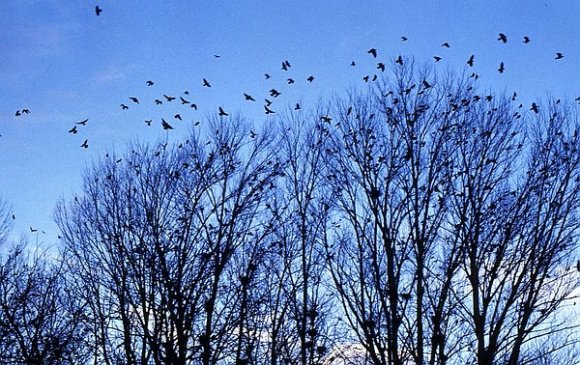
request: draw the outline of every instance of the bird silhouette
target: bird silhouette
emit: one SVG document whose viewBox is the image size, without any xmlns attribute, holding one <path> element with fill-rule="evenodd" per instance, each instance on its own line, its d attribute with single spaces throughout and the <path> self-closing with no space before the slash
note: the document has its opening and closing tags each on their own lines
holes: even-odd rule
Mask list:
<svg viewBox="0 0 580 365">
<path fill-rule="evenodd" d="M 368 76 L 364 76 L 363 79 L 366 83 L 367 82 L 369 81 L 369 76 L 367 75 Z"/>
<path fill-rule="evenodd" d="M 34 233 L 38 231 L 38 229 L 34 229 L 31 225 L 29 228 L 32 234 L 33 233 Z"/>
<path fill-rule="evenodd" d="M 133 102 L 137 104 L 139 104 L 139 102 L 138 98 L 134 97 L 129 97 L 129 99 Z"/>
<path fill-rule="evenodd" d="M 356 65 L 355 61 L 352 61 L 350 65 L 352 67 L 356 66 Z"/>
<path fill-rule="evenodd" d="M 23 110 L 22 108 L 22 113 L 26 114 L 30 114 L 30 110 L 25 108 Z"/>
<path fill-rule="evenodd" d="M 86 138 L 83 143 L 82 143 L 80 147 L 87 149 L 88 147 L 88 141 Z"/>
<path fill-rule="evenodd" d="M 507 43 L 507 36 L 503 33 L 499 33 L 499 35 L 497 39 L 499 41 L 504 42 L 502 43 Z"/>
<path fill-rule="evenodd" d="M 473 67 L 474 63 L 474 55 L 471 55 L 467 62 L 467 64 L 471 67 Z"/>
<path fill-rule="evenodd" d="M 504 72 L 505 69 L 504 64 L 502 61 L 499 66 L 498 71 L 500 74 Z"/>
<path fill-rule="evenodd" d="M 150 80 L 148 80 L 147 82 L 146 80 L 146 85 L 148 86 L 152 86 L 154 85 L 154 81 Z"/>
<path fill-rule="evenodd" d="M 96 7 L 95 5 L 95 10 L 96 16 L 100 16 L 100 15 L 102 11 L 102 9 L 97 5 Z"/>
<path fill-rule="evenodd" d="M 442 59 L 442 57 L 438 56 L 433 56 L 433 57 L 435 61 L 436 62 L 440 62 Z"/>
<path fill-rule="evenodd" d="M 162 118 L 162 126 L 164 130 L 174 129 L 173 128 L 168 122 L 167 122 Z"/>
<path fill-rule="evenodd" d="M 301 108 L 299 103 L 296 103 L 295 108 L 294 106 L 294 110 L 300 110 Z"/>
<path fill-rule="evenodd" d="M 250 138 L 254 138 L 257 136 L 257 132 L 256 134 L 252 129 L 250 132 Z"/>
<path fill-rule="evenodd" d="M 216 58 L 220 58 L 222 56 L 218 54 L 214 54 L 215 59 Z"/>
<path fill-rule="evenodd" d="M 195 103 L 191 103 L 190 107 L 191 105 L 191 109 L 192 107 L 194 110 L 198 110 L 198 108 L 196 104 Z"/>
<path fill-rule="evenodd" d="M 180 120 L 181 122 L 182 118 L 180 114 L 176 114 L 175 113 L 174 118 Z"/>
<path fill-rule="evenodd" d="M 269 91 L 271 96 L 275 98 L 276 98 L 281 95 L 281 93 L 275 89 L 272 89 Z"/>
<path fill-rule="evenodd" d="M 152 120 L 145 120 L 145 122 L 147 126 L 151 126 L 152 122 Z"/>
<path fill-rule="evenodd" d="M 255 101 L 255 99 L 250 95 L 246 93 L 243 94 L 246 101 Z"/>
<path fill-rule="evenodd" d="M 538 106 L 534 101 L 531 105 L 530 111 L 531 109 L 534 113 L 538 114 L 539 112 L 539 108 Z"/>
<path fill-rule="evenodd" d="M 310 75 L 307 79 L 308 82 L 312 83 L 314 81 L 315 77 L 312 75 Z"/>
<path fill-rule="evenodd" d="M 223 108 L 220 105 L 219 110 L 219 111 L 218 115 L 221 116 L 228 116 L 229 114 L 225 112 Z"/>
<path fill-rule="evenodd" d="M 272 78 L 270 77 L 272 76 L 267 73 L 264 74 L 265 78 L 266 79 Z"/>
<path fill-rule="evenodd" d="M 176 97 L 165 95 L 167 94 L 163 94 L 164 98 L 169 102 L 170 102 L 176 99 Z"/>
<path fill-rule="evenodd" d="M 188 104 L 191 102 L 187 100 L 180 96 L 180 100 L 182 104 Z"/>
<path fill-rule="evenodd" d="M 288 78 L 287 81 L 288 84 L 294 84 L 295 82 L 295 80 L 291 78 Z"/>
<path fill-rule="evenodd" d="M 21 116 L 21 112 L 22 111 L 18 110 L 15 112 L 15 116 L 17 117 Z"/>
<path fill-rule="evenodd" d="M 395 62 L 400 65 L 402 66 L 403 64 L 403 59 L 401 55 L 399 55 L 396 60 Z"/>
<path fill-rule="evenodd" d="M 405 42 L 409 39 L 405 36 L 401 36 L 401 41 L 403 42 Z"/>
<path fill-rule="evenodd" d="M 383 72 L 385 71 L 385 67 L 384 63 L 380 62 L 377 65 L 377 69 L 381 70 Z"/>
<path fill-rule="evenodd" d="M 269 115 L 267 114 L 272 114 L 276 112 L 274 111 L 269 108 L 267 107 L 269 106 L 264 105 L 265 113 L 265 114 Z"/>
<path fill-rule="evenodd" d="M 372 48 L 368 50 L 367 53 L 371 54 L 375 59 L 377 56 L 377 49 L 373 48 Z"/>
<path fill-rule="evenodd" d="M 282 67 L 281 69 L 285 71 L 287 71 L 290 67 L 291 69 L 291 65 L 288 60 L 286 60 L 282 62 Z"/>
<path fill-rule="evenodd" d="M 155 99 L 155 104 L 158 105 L 162 104 L 164 103 L 160 100 L 158 99 Z"/>
<path fill-rule="evenodd" d="M 268 99 L 265 99 L 266 105 L 269 106 L 272 104 L 272 101 Z"/>
<path fill-rule="evenodd" d="M 424 89 L 427 89 L 432 87 L 432 86 L 427 80 L 423 80 L 422 84 L 423 84 Z"/>
<path fill-rule="evenodd" d="M 125 104 L 121 104 L 122 110 L 126 110 L 130 108 Z"/>
<path fill-rule="evenodd" d="M 557 60 L 559 60 L 563 58 L 564 57 L 562 53 L 558 52 L 557 51 L 555 58 Z"/>
<path fill-rule="evenodd" d="M 448 42 L 444 42 L 446 43 L 441 44 L 441 47 L 448 48 L 450 48 L 450 44 Z"/>
<path fill-rule="evenodd" d="M 211 87 L 211 85 L 208 81 L 207 79 L 203 78 L 203 86 L 206 87 Z"/>
<path fill-rule="evenodd" d="M 81 125 L 85 126 L 87 123 L 89 119 L 86 119 L 81 121 L 76 123 L 77 125 Z"/>
<path fill-rule="evenodd" d="M 530 38 L 528 36 L 524 36 L 523 41 L 524 44 L 528 44 L 530 42 Z"/>
<path fill-rule="evenodd" d="M 68 132 L 72 134 L 77 134 L 78 130 L 77 131 L 77 126 L 73 126 Z"/>
</svg>

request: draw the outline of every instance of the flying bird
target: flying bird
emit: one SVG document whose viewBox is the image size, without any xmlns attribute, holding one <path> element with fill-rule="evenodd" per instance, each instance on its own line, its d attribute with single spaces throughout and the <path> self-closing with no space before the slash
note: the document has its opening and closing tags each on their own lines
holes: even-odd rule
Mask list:
<svg viewBox="0 0 580 365">
<path fill-rule="evenodd" d="M 281 95 L 281 93 L 275 89 L 272 89 L 269 91 L 271 96 L 276 98 L 277 97 Z"/>
<path fill-rule="evenodd" d="M 21 112 L 22 111 L 18 110 L 15 112 L 15 116 L 17 117 L 21 116 Z"/>
<path fill-rule="evenodd" d="M 220 58 L 222 56 L 218 54 L 214 54 L 215 59 L 216 58 Z"/>
<path fill-rule="evenodd" d="M 148 86 L 152 86 L 154 85 L 154 81 L 150 80 L 148 80 L 147 82 L 146 80 L 146 85 Z"/>
<path fill-rule="evenodd" d="M 191 105 L 191 109 L 192 107 L 194 110 L 198 110 L 198 108 L 196 104 L 195 103 L 191 103 L 190 107 Z"/>
<path fill-rule="evenodd" d="M 502 43 L 507 43 L 507 36 L 503 33 L 499 33 L 499 35 L 497 39 L 499 41 L 504 42 Z"/>
<path fill-rule="evenodd" d="M 80 147 L 87 149 L 88 147 L 88 141 L 86 138 L 83 143 L 82 143 Z"/>
<path fill-rule="evenodd" d="M 139 104 L 139 102 L 138 98 L 134 97 L 129 97 L 129 99 L 133 102 L 137 104 Z"/>
<path fill-rule="evenodd" d="M 295 83 L 294 79 L 290 78 L 288 78 L 287 81 L 288 84 L 293 84 Z"/>
<path fill-rule="evenodd" d="M 379 69 L 383 72 L 385 71 L 385 67 L 384 63 L 380 62 L 377 65 L 377 69 Z"/>
<path fill-rule="evenodd" d="M 268 99 L 265 99 L 266 105 L 269 106 L 272 104 L 272 101 Z"/>
<path fill-rule="evenodd" d="M 402 66 L 403 64 L 403 59 L 401 55 L 399 55 L 396 60 L 395 62 L 400 65 Z"/>
<path fill-rule="evenodd" d="M 269 115 L 267 114 L 272 114 L 276 112 L 274 111 L 269 108 L 267 107 L 269 106 L 264 105 L 265 113 L 265 114 Z"/>
<path fill-rule="evenodd" d="M 257 136 L 257 132 L 256 134 L 255 132 L 251 130 L 250 133 L 250 138 L 254 138 Z"/>
<path fill-rule="evenodd" d="M 174 129 L 173 128 L 173 127 L 162 118 L 162 126 L 164 130 Z"/>
<path fill-rule="evenodd" d="M 530 110 L 537 114 L 539 113 L 539 108 L 538 106 L 534 101 L 531 105 L 531 106 Z"/>
<path fill-rule="evenodd" d="M 72 134 L 76 134 L 78 132 L 77 127 L 78 126 L 73 126 L 68 132 Z"/>
<path fill-rule="evenodd" d="M 265 78 L 266 79 L 272 78 L 270 77 L 272 76 L 267 73 L 264 74 Z"/>
<path fill-rule="evenodd" d="M 152 120 L 145 120 L 145 124 L 148 126 L 151 126 L 152 122 Z"/>
<path fill-rule="evenodd" d="M 282 67 L 281 69 L 285 71 L 287 71 L 290 67 L 291 69 L 291 65 L 288 60 L 286 60 L 282 62 Z"/>
<path fill-rule="evenodd" d="M 432 86 L 427 80 L 423 80 L 422 84 L 423 84 L 424 89 L 427 89 L 432 87 Z"/>
<path fill-rule="evenodd" d="M 433 57 L 435 61 L 436 62 L 440 62 L 442 59 L 442 57 L 438 56 L 433 56 Z"/>
<path fill-rule="evenodd" d="M 204 78 L 203 79 L 203 86 L 206 87 L 211 87 L 210 83 Z"/>
<path fill-rule="evenodd" d="M 498 71 L 500 74 L 504 72 L 505 69 L 504 64 L 505 63 L 501 62 L 499 67 L 498 70 Z"/>
<path fill-rule="evenodd" d="M 356 65 L 355 61 L 352 61 L 350 65 L 352 67 L 356 66 Z"/>
<path fill-rule="evenodd" d="M 100 14 L 102 11 L 102 9 L 97 5 L 96 7 L 95 5 L 95 10 L 96 16 L 100 16 Z"/>
<path fill-rule="evenodd" d="M 530 38 L 528 36 L 524 36 L 523 41 L 524 44 L 526 44 L 530 43 Z"/>
<path fill-rule="evenodd" d="M 167 94 L 163 94 L 163 95 L 168 102 L 170 102 L 176 99 L 176 97 L 165 95 Z"/>
<path fill-rule="evenodd" d="M 401 36 L 401 41 L 404 42 L 408 40 L 409 39 L 405 36 Z"/>
<path fill-rule="evenodd" d="M 373 48 L 372 48 L 368 50 L 367 53 L 371 54 L 375 59 L 377 56 L 377 49 Z"/>
<path fill-rule="evenodd" d="M 471 67 L 473 67 L 474 63 L 474 55 L 471 55 L 467 62 L 467 64 Z"/>
<path fill-rule="evenodd" d="M 30 114 L 30 110 L 25 108 L 23 110 L 22 108 L 22 113 L 26 114 Z"/>
<path fill-rule="evenodd" d="M 229 114 L 225 112 L 223 108 L 220 105 L 219 110 L 219 111 L 218 115 L 221 116 L 228 116 Z"/>
<path fill-rule="evenodd" d="M 562 53 L 558 52 L 557 51 L 555 59 L 558 60 L 562 59 L 564 57 Z"/>
<path fill-rule="evenodd" d="M 130 108 L 125 104 L 121 104 L 122 110 L 126 110 Z"/>
<path fill-rule="evenodd" d="M 311 75 L 307 78 L 308 83 L 309 82 L 312 83 L 314 81 L 315 77 Z"/>
<path fill-rule="evenodd" d="M 189 104 L 190 102 L 182 97 L 180 95 L 180 100 L 182 104 Z"/>
<path fill-rule="evenodd" d="M 158 99 L 155 99 L 155 104 L 158 105 L 162 104 L 164 103 L 160 100 Z"/>
<path fill-rule="evenodd" d="M 181 122 L 182 118 L 180 114 L 176 114 L 175 116 L 174 114 L 174 118 L 180 120 Z"/>
<path fill-rule="evenodd" d="M 246 93 L 243 94 L 246 101 L 255 101 L 255 99 L 250 95 Z"/>
<path fill-rule="evenodd" d="M 31 225 L 29 228 L 32 233 L 39 231 L 37 230 L 39 229 L 34 229 Z"/>
<path fill-rule="evenodd" d="M 299 103 L 296 103 L 295 108 L 294 106 L 294 110 L 300 110 L 301 108 Z"/>
<path fill-rule="evenodd" d="M 448 42 L 444 42 L 446 43 L 441 44 L 441 47 L 448 48 L 450 48 L 450 44 Z"/>
<path fill-rule="evenodd" d="M 86 120 L 83 120 L 79 122 L 75 123 L 78 125 L 82 125 L 85 126 L 87 124 L 88 120 L 89 119 L 84 119 Z"/>
</svg>

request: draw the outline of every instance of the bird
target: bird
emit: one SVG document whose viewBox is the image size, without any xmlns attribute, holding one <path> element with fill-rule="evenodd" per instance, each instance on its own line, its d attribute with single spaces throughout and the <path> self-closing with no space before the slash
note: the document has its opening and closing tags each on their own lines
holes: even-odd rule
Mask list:
<svg viewBox="0 0 580 365">
<path fill-rule="evenodd" d="M 294 106 L 294 110 L 300 110 L 301 108 L 299 103 L 296 103 L 295 108 Z"/>
<path fill-rule="evenodd" d="M 433 56 L 433 57 L 435 61 L 436 62 L 440 62 L 442 59 L 442 57 L 438 56 Z"/>
<path fill-rule="evenodd" d="M 25 108 L 23 110 L 22 108 L 22 113 L 26 114 L 30 114 L 30 110 Z"/>
<path fill-rule="evenodd" d="M 265 78 L 266 79 L 272 78 L 270 77 L 272 76 L 267 73 L 264 74 Z"/>
<path fill-rule="evenodd" d="M 380 62 L 377 65 L 377 69 L 379 69 L 383 72 L 385 71 L 385 67 L 384 63 Z"/>
<path fill-rule="evenodd" d="M 400 65 L 402 66 L 403 64 L 403 59 L 401 55 L 399 55 L 396 60 L 395 62 Z"/>
<path fill-rule="evenodd" d="M 326 123 L 330 123 L 332 120 L 332 118 L 326 115 L 327 116 L 322 116 L 320 117 L 321 121 L 325 122 Z"/>
<path fill-rule="evenodd" d="M 151 126 L 152 122 L 152 120 L 145 120 L 145 122 L 147 126 Z"/>
<path fill-rule="evenodd" d="M 524 44 L 528 44 L 530 42 L 530 38 L 528 36 L 524 36 L 523 41 Z"/>
<path fill-rule="evenodd" d="M 295 82 L 295 80 L 291 78 L 289 78 L 288 77 L 287 82 L 289 85 L 291 84 L 294 84 Z"/>
<path fill-rule="evenodd" d="M 432 86 L 427 80 L 423 80 L 422 84 L 423 84 L 424 89 L 427 89 L 432 87 Z"/>
<path fill-rule="evenodd" d="M 163 95 L 168 102 L 170 102 L 176 99 L 176 97 L 165 95 L 167 94 L 163 94 Z"/>
<path fill-rule="evenodd" d="M 503 33 L 499 33 L 499 35 L 497 39 L 499 41 L 504 42 L 502 43 L 507 43 L 507 36 Z"/>
<path fill-rule="evenodd" d="M 191 103 L 190 107 L 191 105 L 191 109 L 192 108 L 195 110 L 199 109 L 198 108 L 196 104 L 195 103 Z"/>
<path fill-rule="evenodd" d="M 471 55 L 467 62 L 467 64 L 471 67 L 473 67 L 474 63 L 474 55 Z"/>
<path fill-rule="evenodd" d="M 265 114 L 269 115 L 267 114 L 272 114 L 276 112 L 274 111 L 269 108 L 267 107 L 269 106 L 264 105 L 265 113 Z"/>
<path fill-rule="evenodd" d="M 130 108 L 125 104 L 121 104 L 122 110 L 126 110 Z"/>
<path fill-rule="evenodd" d="M 72 134 L 76 134 L 78 132 L 77 127 L 78 126 L 73 126 L 68 132 Z"/>
<path fill-rule="evenodd" d="M 562 53 L 558 52 L 557 51 L 555 59 L 558 60 L 562 59 L 564 57 Z"/>
<path fill-rule="evenodd" d="M 446 43 L 441 44 L 441 47 L 448 48 L 450 48 L 450 44 L 448 42 L 444 42 Z"/>
<path fill-rule="evenodd" d="M 138 98 L 134 97 L 129 97 L 129 99 L 133 102 L 137 104 L 139 104 L 139 102 Z"/>
<path fill-rule="evenodd" d="M 364 76 L 363 79 L 366 83 L 367 82 L 369 81 L 369 76 L 367 75 L 368 76 Z"/>
<path fill-rule="evenodd" d="M 257 132 L 256 134 L 255 132 L 251 130 L 250 133 L 250 138 L 254 138 L 257 136 Z"/>
<path fill-rule="evenodd" d="M 250 95 L 246 93 L 243 94 L 246 101 L 255 101 L 255 99 Z"/>
<path fill-rule="evenodd" d="M 499 67 L 498 70 L 498 71 L 500 74 L 504 72 L 505 69 L 504 64 L 505 63 L 501 62 Z"/>
<path fill-rule="evenodd" d="M 81 121 L 76 123 L 77 125 L 81 125 L 85 126 L 87 123 L 89 119 L 86 119 Z"/>
<path fill-rule="evenodd" d="M 146 85 L 148 86 L 152 86 L 154 85 L 154 81 L 150 80 L 148 80 L 147 82 L 146 80 Z"/>
<path fill-rule="evenodd" d="M 211 85 L 208 81 L 207 79 L 203 78 L 203 86 L 206 87 L 211 87 Z"/>
<path fill-rule="evenodd" d="M 401 41 L 404 42 L 408 40 L 409 39 L 405 36 L 401 36 Z"/>
<path fill-rule="evenodd" d="M 350 65 L 352 67 L 356 66 L 356 65 L 355 61 L 352 61 Z"/>
<path fill-rule="evenodd" d="M 155 104 L 158 105 L 162 104 L 164 103 L 160 100 L 158 99 L 155 99 Z"/>
<path fill-rule="evenodd" d="M 97 5 L 96 7 L 95 5 L 95 10 L 96 16 L 100 16 L 100 15 L 102 11 L 102 9 Z"/>
<path fill-rule="evenodd" d="M 82 143 L 80 147 L 87 149 L 88 147 L 88 141 L 86 138 L 83 143 Z"/>
<path fill-rule="evenodd" d="M 162 126 L 164 130 L 174 129 L 173 128 L 173 127 L 162 118 Z"/>
<path fill-rule="evenodd" d="M 22 111 L 18 110 L 15 112 L 15 116 L 17 117 L 21 116 L 21 112 Z"/>
<path fill-rule="evenodd" d="M 577 260 L 576 268 L 578 272 L 579 271 L 580 273 L 580 260 Z"/>
<path fill-rule="evenodd" d="M 219 111 L 218 115 L 221 116 L 228 116 L 229 114 L 225 112 L 223 108 L 220 105 L 219 110 Z"/>
<path fill-rule="evenodd" d="M 275 98 L 281 95 L 281 93 L 275 89 L 271 89 L 270 91 L 270 95 Z"/>
<path fill-rule="evenodd" d="M 221 56 L 222 55 L 216 54 L 214 54 L 214 58 L 220 58 Z"/>
<path fill-rule="evenodd" d="M 286 60 L 282 62 L 282 67 L 281 69 L 285 71 L 287 71 L 290 67 L 291 69 L 291 65 L 288 60 Z"/>
<path fill-rule="evenodd" d="M 539 108 L 538 106 L 534 101 L 531 105 L 531 106 L 530 110 L 537 114 L 538 112 L 539 114 Z"/>
<path fill-rule="evenodd" d="M 367 53 L 371 54 L 375 59 L 377 56 L 377 50 L 376 48 L 372 48 L 368 50 Z"/>
<path fill-rule="evenodd" d="M 270 106 L 272 103 L 272 101 L 266 98 L 265 101 L 267 106 Z"/>
<path fill-rule="evenodd" d="M 517 96 L 517 92 L 514 91 L 511 99 L 513 101 L 515 101 Z"/>
<path fill-rule="evenodd" d="M 29 228 L 32 233 L 39 231 L 37 230 L 39 229 L 34 229 L 31 225 Z"/>
<path fill-rule="evenodd" d="M 187 100 L 180 96 L 179 99 L 180 97 L 181 104 L 187 104 L 191 103 Z"/>
<path fill-rule="evenodd" d="M 182 120 L 182 118 L 180 114 L 175 114 L 174 117 L 175 119 Z"/>
</svg>

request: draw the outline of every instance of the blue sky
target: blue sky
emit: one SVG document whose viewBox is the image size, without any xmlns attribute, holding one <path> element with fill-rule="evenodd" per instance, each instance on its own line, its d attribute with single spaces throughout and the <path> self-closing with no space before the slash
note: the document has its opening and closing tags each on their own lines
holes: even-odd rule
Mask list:
<svg viewBox="0 0 580 365">
<path fill-rule="evenodd" d="M 433 62 L 433 54 L 443 57 L 436 69 L 462 72 L 469 55 L 475 54 L 474 71 L 478 73 L 483 87 L 510 94 L 515 90 L 525 104 L 551 95 L 572 100 L 580 94 L 580 3 L 576 1 L 545 0 L 492 2 L 486 1 L 190 1 L 73 0 L 29 1 L 5 0 L 0 3 L 0 189 L 0 196 L 11 205 L 16 216 L 15 234 L 27 234 L 30 226 L 48 232 L 39 239 L 48 244 L 56 242 L 57 229 L 51 219 L 55 205 L 59 198 L 69 199 L 80 191 L 81 171 L 100 155 L 113 149 L 120 153 L 131 140 L 152 141 L 183 138 L 191 128 L 191 124 L 217 112 L 217 107 L 222 106 L 229 112 L 238 112 L 257 123 L 264 123 L 263 101 L 272 87 L 282 91 L 273 108 L 280 111 L 299 101 L 311 104 L 355 86 L 364 87 L 362 77 L 376 72 L 376 61 L 390 62 L 398 54 L 413 56 L 420 64 Z M 198 111 L 174 102 L 156 106 L 152 101 L 164 95 L 183 96 L 198 105 Z M 67 132 L 74 124 L 86 118 L 90 121 L 75 136 Z M 159 124 L 162 117 L 171 122 L 176 129 L 166 134 Z M 366 53 L 372 46 L 380 50 L 377 61 Z M 31 114 L 15 118 L 15 110 L 30 108 Z M 253 95 L 259 102 L 253 103 L 244 101 L 243 92 Z M 506 45 L 497 41 L 499 31 L 509 36 Z M 293 65 L 286 73 L 279 68 L 285 59 Z M 504 62 L 506 70 L 501 76 L 497 71 L 500 62 Z M 210 81 L 212 88 L 202 87 L 203 77 Z M 94 6 L 99 5 L 104 11 L 97 18 Z M 565 54 L 562 60 L 553 60 L 557 51 Z M 139 97 L 140 105 L 133 104 L 128 97 Z M 79 147 L 86 138 L 90 146 L 86 150 Z M 156 81 L 152 88 L 145 85 L 146 79 Z M 448 41 L 452 47 L 446 50 L 439 45 Z M 285 83 L 288 77 L 297 80 L 292 86 Z M 144 124 L 145 119 L 154 119 L 151 128 Z M 528 45 L 522 43 L 525 34 L 532 40 Z M 172 117 L 179 112 L 184 120 L 180 122 Z M 310 74 L 316 77 L 312 84 L 305 80 Z M 120 103 L 128 104 L 130 110 L 121 110 Z M 264 73 L 272 74 L 272 79 L 264 80 Z M 358 66 L 349 67 L 353 59 Z"/>
</svg>

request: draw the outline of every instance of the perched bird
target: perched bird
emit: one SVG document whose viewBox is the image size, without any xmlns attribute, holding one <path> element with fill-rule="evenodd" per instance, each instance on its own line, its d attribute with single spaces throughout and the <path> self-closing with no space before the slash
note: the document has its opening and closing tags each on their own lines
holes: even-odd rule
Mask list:
<svg viewBox="0 0 580 365">
<path fill-rule="evenodd" d="M 122 110 L 126 110 L 130 108 L 125 104 L 121 104 Z"/>
<path fill-rule="evenodd" d="M 152 86 L 154 85 L 154 81 L 150 80 L 148 80 L 147 82 L 146 80 L 146 85 L 148 86 Z"/>
<path fill-rule="evenodd" d="M 433 56 L 433 57 L 435 61 L 436 62 L 440 62 L 442 59 L 442 57 L 438 56 Z"/>
<path fill-rule="evenodd" d="M 295 82 L 295 80 L 291 78 L 288 78 L 287 81 L 288 84 L 294 84 Z"/>
<path fill-rule="evenodd" d="M 100 15 L 102 11 L 102 9 L 97 5 L 96 7 L 95 5 L 95 10 L 96 16 L 100 16 Z"/>
<path fill-rule="evenodd" d="M 80 147 L 87 149 L 88 147 L 88 141 L 86 138 L 83 143 L 82 143 Z"/>
<path fill-rule="evenodd" d="M 446 42 L 442 44 L 441 47 L 448 48 L 450 48 L 450 44 L 447 42 Z"/>
<path fill-rule="evenodd" d="M 558 60 L 562 59 L 564 57 L 562 53 L 558 52 L 557 51 L 555 59 Z"/>
<path fill-rule="evenodd" d="M 539 114 L 539 108 L 538 106 L 534 101 L 531 106 L 530 110 L 537 114 L 538 112 Z"/>
<path fill-rule="evenodd" d="M 180 100 L 182 104 L 189 104 L 190 102 L 182 97 L 180 95 Z"/>
<path fill-rule="evenodd" d="M 405 36 L 401 36 L 401 41 L 404 42 L 408 40 L 409 39 Z"/>
<path fill-rule="evenodd" d="M 165 95 L 167 94 L 163 94 L 163 95 L 168 102 L 170 102 L 176 99 L 176 97 Z"/>
<path fill-rule="evenodd" d="M 528 44 L 530 42 L 530 38 L 528 36 L 524 36 L 523 41 L 524 44 Z"/>
<path fill-rule="evenodd" d="M 129 97 L 129 99 L 133 102 L 137 104 L 139 104 L 139 102 L 138 98 L 134 97 Z"/>
<path fill-rule="evenodd" d="M 498 39 L 496 40 L 503 42 L 503 43 L 507 43 L 507 36 L 503 33 L 499 33 Z"/>
<path fill-rule="evenodd" d="M 265 79 L 267 79 L 272 78 L 270 77 L 272 76 L 267 73 L 263 74 L 265 75 Z"/>
<path fill-rule="evenodd" d="M 250 95 L 246 93 L 243 94 L 246 101 L 255 101 L 255 99 Z"/>
<path fill-rule="evenodd" d="M 206 87 L 211 87 L 211 86 L 207 79 L 203 78 L 203 86 Z"/>
<path fill-rule="evenodd" d="M 474 63 L 474 55 L 471 55 L 467 62 L 467 64 L 471 67 L 473 67 Z"/>
<path fill-rule="evenodd" d="M 498 71 L 500 74 L 504 72 L 505 69 L 504 64 L 505 63 L 501 62 L 499 67 L 498 70 Z"/>
<path fill-rule="evenodd" d="M 77 126 L 73 126 L 68 132 L 72 134 L 77 134 L 78 130 L 77 131 Z"/>
<path fill-rule="evenodd" d="M 377 65 L 377 69 L 379 69 L 383 72 L 385 71 L 385 67 L 384 63 L 380 62 Z"/>
<path fill-rule="evenodd" d="M 271 96 L 276 98 L 277 97 L 281 95 L 281 93 L 275 89 L 272 89 L 269 91 Z"/>
<path fill-rule="evenodd" d="M 162 118 L 162 126 L 164 130 L 174 129 L 173 128 L 173 127 Z"/>
<path fill-rule="evenodd" d="M 181 122 L 182 118 L 180 114 L 176 114 L 175 113 L 174 118 L 180 120 Z"/>
<path fill-rule="evenodd" d="M 396 60 L 395 62 L 400 65 L 402 66 L 403 64 L 403 59 L 401 55 L 399 55 Z"/>
<path fill-rule="evenodd" d="M 225 112 L 223 108 L 220 105 L 219 110 L 219 111 L 218 115 L 221 116 L 228 116 L 229 114 Z"/>
<path fill-rule="evenodd" d="M 269 106 L 264 105 L 265 113 L 265 114 L 269 115 L 267 114 L 272 114 L 276 112 L 274 111 L 269 108 L 267 107 Z"/>
<path fill-rule="evenodd" d="M 147 126 L 151 126 L 152 122 L 152 120 L 145 120 L 145 122 Z"/>
<path fill-rule="evenodd" d="M 312 83 L 314 81 L 315 77 L 311 75 L 307 78 L 308 83 L 309 82 Z"/>
<path fill-rule="evenodd" d="M 85 126 L 87 124 L 88 120 L 89 119 L 84 119 L 86 120 L 83 120 L 79 122 L 75 123 L 78 125 L 82 125 Z"/>
<path fill-rule="evenodd" d="M 373 48 L 370 49 L 366 52 L 370 54 L 375 58 L 377 57 L 377 49 Z"/>
</svg>

